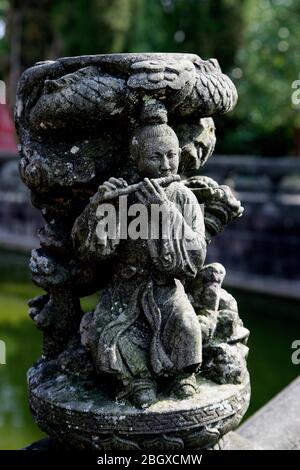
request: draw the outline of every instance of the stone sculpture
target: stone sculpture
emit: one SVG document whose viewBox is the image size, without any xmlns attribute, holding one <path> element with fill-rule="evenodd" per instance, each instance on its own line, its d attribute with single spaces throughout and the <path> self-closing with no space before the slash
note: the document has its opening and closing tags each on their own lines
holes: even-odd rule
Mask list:
<svg viewBox="0 0 300 470">
<path fill-rule="evenodd" d="M 39 233 L 41 248 L 32 252 L 30 264 L 33 281 L 47 293 L 30 300 L 30 316 L 43 333 L 43 356 L 28 374 L 31 411 L 39 425 L 59 444 L 71 448 L 96 449 L 136 449 L 143 450 L 212 448 L 225 433 L 237 426 L 248 406 L 250 391 L 246 364 L 248 331 L 240 320 L 235 299 L 221 287 L 226 271 L 219 263 L 205 265 L 206 251 L 213 238 L 230 222 L 242 214 L 242 207 L 229 188 L 199 174 L 199 169 L 213 153 L 215 142 L 215 127 L 211 116 L 229 112 L 237 102 L 237 93 L 230 79 L 223 75 L 216 60 L 205 61 L 192 54 L 146 54 L 84 56 L 39 63 L 25 72 L 20 80 L 16 108 L 16 124 L 20 139 L 20 170 L 23 181 L 30 188 L 33 205 L 41 210 L 46 223 Z M 92 312 L 82 312 L 80 298 L 100 291 L 100 297 Z M 113 233 L 108 231 L 104 208 L 112 208 L 115 215 Z M 147 218 L 154 206 L 158 212 L 159 219 Z M 129 209 L 124 222 L 123 205 L 125 201 Z M 139 223 L 135 219 L 138 207 L 140 211 Z M 134 237 L 128 232 L 134 227 Z"/>
</svg>

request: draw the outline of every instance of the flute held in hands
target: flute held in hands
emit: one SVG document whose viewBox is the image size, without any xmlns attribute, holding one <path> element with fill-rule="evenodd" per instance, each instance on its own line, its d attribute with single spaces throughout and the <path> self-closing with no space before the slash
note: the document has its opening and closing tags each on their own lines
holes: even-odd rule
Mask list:
<svg viewBox="0 0 300 470">
<path fill-rule="evenodd" d="M 120 188 L 116 189 L 118 190 L 108 191 L 107 190 L 102 194 L 101 194 L 98 200 L 98 203 L 104 202 L 112 199 L 118 197 L 122 196 L 127 195 L 138 190 L 139 189 L 145 184 L 142 180 L 141 182 L 130 185 L 126 187 Z M 180 179 L 181 179 L 179 175 L 171 175 L 166 177 L 156 178 L 155 180 L 159 185 L 164 186 L 176 181 L 180 181 Z"/>
</svg>

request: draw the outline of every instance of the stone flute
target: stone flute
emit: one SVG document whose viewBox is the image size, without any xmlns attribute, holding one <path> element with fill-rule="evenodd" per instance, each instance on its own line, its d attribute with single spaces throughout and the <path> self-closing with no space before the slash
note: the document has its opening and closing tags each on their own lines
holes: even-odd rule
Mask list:
<svg viewBox="0 0 300 470">
<path fill-rule="evenodd" d="M 121 188 L 115 191 L 105 191 L 104 194 L 101 194 L 100 197 L 97 202 L 101 203 L 112 199 L 117 197 L 124 196 L 128 195 L 140 189 L 144 185 L 144 181 L 141 181 L 141 182 L 133 184 L 123 188 Z M 180 175 L 173 175 L 165 177 L 157 178 L 155 180 L 160 186 L 164 186 L 168 185 L 173 182 L 178 181 L 180 181 Z"/>
</svg>

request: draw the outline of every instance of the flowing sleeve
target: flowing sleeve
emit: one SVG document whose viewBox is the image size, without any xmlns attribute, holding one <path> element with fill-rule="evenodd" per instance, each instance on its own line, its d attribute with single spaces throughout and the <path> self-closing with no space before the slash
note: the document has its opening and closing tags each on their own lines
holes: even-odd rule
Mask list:
<svg viewBox="0 0 300 470">
<path fill-rule="evenodd" d="M 71 235 L 74 249 L 77 256 L 83 261 L 99 261 L 114 255 L 120 242 L 120 236 L 118 211 L 118 207 L 113 204 L 101 204 L 97 203 L 97 192 L 82 213 L 76 220 L 72 229 Z M 107 221 L 111 224 L 107 227 Z M 106 211 L 107 215 L 105 216 Z"/>
<path fill-rule="evenodd" d="M 206 246 L 204 217 L 200 206 L 194 194 L 187 188 L 177 192 L 175 200 L 168 200 L 163 205 L 162 212 L 160 236 L 156 238 L 151 237 L 148 241 L 148 246 L 152 260 L 156 268 L 160 271 L 178 278 L 195 277 L 197 273 L 202 267 L 204 263 L 206 255 Z"/>
</svg>

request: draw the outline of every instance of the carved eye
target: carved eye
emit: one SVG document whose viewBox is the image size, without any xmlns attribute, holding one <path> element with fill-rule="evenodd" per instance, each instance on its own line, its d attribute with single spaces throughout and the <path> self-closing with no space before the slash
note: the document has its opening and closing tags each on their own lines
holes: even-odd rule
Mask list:
<svg viewBox="0 0 300 470">
<path fill-rule="evenodd" d="M 177 154 L 174 152 L 169 152 L 168 155 L 169 158 L 175 158 Z"/>
</svg>

